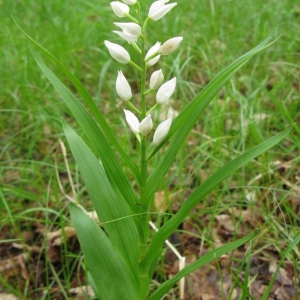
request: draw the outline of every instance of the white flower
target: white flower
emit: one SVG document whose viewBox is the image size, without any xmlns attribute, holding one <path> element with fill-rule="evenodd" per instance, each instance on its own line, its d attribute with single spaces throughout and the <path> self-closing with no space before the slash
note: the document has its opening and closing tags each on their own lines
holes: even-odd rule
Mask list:
<svg viewBox="0 0 300 300">
<path fill-rule="evenodd" d="M 157 128 L 154 134 L 153 139 L 153 144 L 156 146 L 158 146 L 164 139 L 167 135 L 170 129 L 172 122 L 172 118 L 168 118 L 168 119 L 162 122 Z"/>
<path fill-rule="evenodd" d="M 124 109 L 124 110 L 126 121 L 130 128 L 133 132 L 135 134 L 139 133 L 139 120 L 137 118 L 131 111 L 127 110 Z"/>
<path fill-rule="evenodd" d="M 153 90 L 159 87 L 163 81 L 164 80 L 164 76 L 161 69 L 159 70 L 158 70 L 152 73 L 151 77 L 150 78 L 150 83 L 149 85 L 152 90 Z"/>
<path fill-rule="evenodd" d="M 164 43 L 163 44 L 159 49 L 159 53 L 162 55 L 168 55 L 175 51 L 179 46 L 179 45 L 183 39 L 183 37 L 175 37 L 168 40 Z"/>
<path fill-rule="evenodd" d="M 158 59 L 159 61 L 160 55 L 158 54 L 153 58 L 148 61 L 147 62 L 147 58 L 148 58 L 156 53 L 158 53 L 159 49 L 161 45 L 160 41 L 159 43 L 158 41 L 155 45 L 150 48 L 145 57 L 147 67 L 152 66 L 157 63 Z"/>
<path fill-rule="evenodd" d="M 149 133 L 152 129 L 153 125 L 153 121 L 152 120 L 151 115 L 149 115 L 143 119 L 139 125 L 139 132 L 143 135 L 145 136 L 149 134 Z"/>
<path fill-rule="evenodd" d="M 176 83 L 176 77 L 174 77 L 174 78 L 168 81 L 161 86 L 158 91 L 156 95 L 156 99 L 157 103 L 162 104 L 166 103 L 170 98 L 174 92 L 175 91 Z"/>
<path fill-rule="evenodd" d="M 110 3 L 111 6 L 113 11 L 118 17 L 122 18 L 126 16 L 127 13 L 128 15 L 130 8 L 129 10 L 129 6 L 121 2 L 117 1 L 114 1 Z"/>
<path fill-rule="evenodd" d="M 129 42 L 135 42 L 141 34 L 141 28 L 139 25 L 132 22 L 126 23 L 121 23 L 115 22 L 114 24 L 123 30 L 123 32 L 116 31 L 112 31 L 115 33 L 119 35 L 120 37 Z"/>
<path fill-rule="evenodd" d="M 123 2 L 129 5 L 133 5 L 138 1 L 136 0 L 122 0 Z"/>
<path fill-rule="evenodd" d="M 167 4 L 168 0 L 157 0 L 159 1 L 155 1 L 150 7 L 149 11 L 148 16 L 151 20 L 156 21 L 160 19 L 166 14 L 174 7 L 178 4 L 177 3 Z"/>
<path fill-rule="evenodd" d="M 125 101 L 129 101 L 132 97 L 131 87 L 123 74 L 122 71 L 118 71 L 118 75 L 116 81 L 116 90 L 118 95 L 121 99 Z"/>
<path fill-rule="evenodd" d="M 104 41 L 105 45 L 107 48 L 110 54 L 114 59 L 123 64 L 126 64 L 130 62 L 130 56 L 128 52 L 121 46 L 117 44 L 106 41 L 108 40 Z"/>
</svg>

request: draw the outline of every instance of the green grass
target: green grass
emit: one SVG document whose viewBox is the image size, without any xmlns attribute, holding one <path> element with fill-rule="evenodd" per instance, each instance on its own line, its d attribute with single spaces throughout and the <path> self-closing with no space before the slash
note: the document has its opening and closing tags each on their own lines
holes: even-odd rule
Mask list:
<svg viewBox="0 0 300 300">
<path fill-rule="evenodd" d="M 181 109 L 222 69 L 261 41 L 275 28 L 280 36 L 277 42 L 248 62 L 219 93 L 191 134 L 170 172 L 161 185 L 170 199 L 184 198 L 198 184 L 232 158 L 296 122 L 294 129 L 286 140 L 226 180 L 208 197 L 199 204 L 199 210 L 190 217 L 199 232 L 199 237 L 214 247 L 213 230 L 216 225 L 216 216 L 223 213 L 229 214 L 235 227 L 236 235 L 254 226 L 256 222 L 248 222 L 240 215 L 245 207 L 264 220 L 263 234 L 253 241 L 251 252 L 260 253 L 268 245 L 272 245 L 281 256 L 299 231 L 299 155 L 300 85 L 299 22 L 300 7 L 294 0 L 214 1 L 215 11 L 213 15 L 208 1 L 201 0 L 185 1 L 178 0 L 178 6 L 168 17 L 149 25 L 150 30 L 149 39 L 154 42 L 182 35 L 184 40 L 179 50 L 159 63 L 166 77 L 178 76 L 178 88 L 172 104 L 177 111 Z M 69 112 L 35 63 L 27 40 L 14 23 L 11 14 L 24 30 L 67 66 L 88 89 L 95 99 L 101 111 L 106 114 L 114 130 L 119 133 L 124 147 L 134 156 L 134 150 L 129 143 L 133 137 L 127 133 L 122 110 L 124 104 L 117 100 L 114 86 L 117 70 L 121 68 L 133 86 L 136 76 L 129 68 L 113 63 L 103 44 L 104 39 L 122 43 L 112 33 L 114 21 L 119 21 L 111 12 L 108 1 L 35 1 L 31 0 L 9 1 L 1 0 L 0 5 L 0 53 L 1 63 L 0 72 L 1 136 L 0 153 L 1 183 L 0 221 L 1 239 L 25 239 L 22 235 L 24 228 L 32 230 L 32 223 L 44 224 L 47 230 L 62 228 L 68 223 L 67 202 L 56 184 L 54 157 L 59 138 L 63 138 L 61 122 L 62 117 L 73 123 Z M 70 285 L 70 273 L 74 271 L 74 256 L 68 260 L 61 274 L 47 261 L 49 286 L 64 286 L 66 292 Z M 8 291 L 34 299 L 29 288 L 35 285 L 31 281 L 24 285 L 18 281 L 18 285 L 5 284 Z M 70 159 L 77 190 L 82 200 L 89 204 L 75 167 Z M 297 249 L 289 254 L 288 258 L 294 266 L 295 273 L 299 278 L 299 253 Z M 65 189 L 69 192 L 65 165 L 59 160 L 58 167 Z M 52 63 L 48 62 L 53 71 L 71 88 L 70 83 Z M 46 247 L 41 239 L 37 238 L 33 240 L 42 247 Z M 251 202 L 245 199 L 251 194 L 255 195 Z M 199 221 L 199 216 L 205 216 L 205 221 Z M 67 251 L 66 246 L 62 246 L 62 251 Z"/>
</svg>

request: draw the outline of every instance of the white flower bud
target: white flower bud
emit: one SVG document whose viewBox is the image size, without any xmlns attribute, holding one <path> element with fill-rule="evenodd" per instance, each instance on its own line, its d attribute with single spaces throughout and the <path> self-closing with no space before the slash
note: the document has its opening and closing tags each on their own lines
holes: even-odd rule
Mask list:
<svg viewBox="0 0 300 300">
<path fill-rule="evenodd" d="M 153 139 L 153 144 L 156 146 L 158 146 L 163 140 L 167 135 L 170 129 L 172 122 L 172 118 L 168 118 L 168 119 L 162 122 L 157 128 L 154 134 Z"/>
<path fill-rule="evenodd" d="M 133 5 L 138 1 L 136 0 L 122 0 L 123 2 L 129 5 Z"/>
<path fill-rule="evenodd" d="M 161 45 L 160 41 L 159 43 L 158 41 L 155 45 L 150 48 L 145 57 L 145 60 L 156 53 L 158 53 L 159 49 Z M 147 67 L 152 66 L 157 63 L 160 57 L 159 53 L 158 55 L 146 62 Z"/>
<path fill-rule="evenodd" d="M 129 10 L 129 6 L 121 2 L 117 1 L 114 1 L 110 3 L 111 6 L 113 11 L 118 17 L 122 18 L 126 16 L 127 13 L 128 15 L 130 8 Z"/>
<path fill-rule="evenodd" d="M 156 89 L 160 86 L 164 79 L 164 76 L 161 69 L 159 70 L 158 70 L 152 73 L 152 74 L 150 78 L 150 83 L 149 85 L 152 90 Z"/>
<path fill-rule="evenodd" d="M 179 46 L 181 42 L 183 39 L 183 37 L 176 37 L 168 40 L 164 43 L 163 44 L 159 49 L 159 53 L 162 55 L 168 55 L 175 51 Z"/>
<path fill-rule="evenodd" d="M 114 59 L 123 64 L 126 64 L 130 62 L 130 56 L 128 52 L 121 46 L 117 44 L 106 41 L 108 40 L 104 41 L 105 45 L 107 48 L 110 54 Z"/>
<path fill-rule="evenodd" d="M 121 99 L 125 101 L 129 101 L 132 97 L 131 87 L 123 74 L 122 71 L 118 71 L 118 75 L 116 81 L 116 91 L 118 95 Z"/>
<path fill-rule="evenodd" d="M 151 20 L 156 21 L 160 19 L 166 14 L 174 7 L 178 4 L 176 3 L 168 4 L 164 4 L 169 1 L 167 0 L 157 0 L 159 1 L 155 1 L 150 7 L 149 11 L 148 16 Z"/>
<path fill-rule="evenodd" d="M 152 129 L 153 125 L 153 121 L 152 120 L 151 115 L 149 115 L 143 119 L 139 125 L 139 132 L 143 135 L 145 136 L 149 134 L 149 133 Z"/>
<path fill-rule="evenodd" d="M 156 99 L 157 103 L 162 104 L 166 103 L 170 98 L 174 92 L 175 91 L 176 83 L 176 77 L 174 77 L 174 78 L 168 81 L 161 86 L 158 91 L 156 95 Z"/>
<path fill-rule="evenodd" d="M 130 128 L 133 132 L 135 134 L 139 133 L 139 120 L 137 118 L 131 111 L 127 110 L 124 109 L 124 110 L 126 121 Z"/>
<path fill-rule="evenodd" d="M 125 32 L 134 36 L 138 36 L 137 37 L 141 35 L 141 27 L 137 24 L 132 22 L 124 23 L 114 22 L 114 24 L 120 28 Z"/>
<path fill-rule="evenodd" d="M 130 43 L 132 42 L 136 42 L 138 38 L 129 34 L 125 32 L 116 31 L 112 31 L 117 34 L 121 37 L 121 38 Z"/>
<path fill-rule="evenodd" d="M 129 22 L 130 23 L 119 23 L 115 22 L 114 24 L 123 30 L 123 32 L 116 31 L 112 31 L 115 33 L 119 35 L 120 37 L 129 42 L 136 42 L 138 38 L 141 34 L 141 27 L 137 24 Z"/>
</svg>

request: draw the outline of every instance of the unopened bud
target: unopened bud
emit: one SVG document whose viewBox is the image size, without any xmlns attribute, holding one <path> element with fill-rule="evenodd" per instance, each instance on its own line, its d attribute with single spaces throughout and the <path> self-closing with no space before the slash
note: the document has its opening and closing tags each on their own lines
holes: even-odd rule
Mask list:
<svg viewBox="0 0 300 300">
<path fill-rule="evenodd" d="M 159 87 L 163 81 L 164 79 L 164 77 L 161 68 L 160 70 L 153 72 L 150 78 L 150 83 L 149 85 L 152 90 L 153 90 Z"/>
<path fill-rule="evenodd" d="M 175 91 L 176 83 L 176 77 L 174 77 L 174 78 L 168 81 L 161 86 L 157 92 L 156 97 L 156 99 L 157 103 L 162 104 L 166 103 L 170 98 L 174 92 Z"/>
<path fill-rule="evenodd" d="M 133 5 L 138 1 L 136 0 L 122 0 L 123 2 L 129 5 Z"/>
<path fill-rule="evenodd" d="M 164 4 L 170 0 L 157 0 L 159 1 L 155 1 L 150 7 L 149 11 L 148 16 L 151 20 L 156 21 L 160 19 L 166 14 L 174 7 L 178 4 L 176 3 L 168 4 Z"/>
<path fill-rule="evenodd" d="M 158 52 L 161 45 L 160 41 L 159 43 L 158 41 L 155 45 L 150 48 L 145 57 L 147 67 L 152 66 L 157 63 L 161 55 L 160 56 Z M 156 52 L 157 54 L 157 55 L 151 59 L 147 61 L 148 58 L 155 54 Z"/>
<path fill-rule="evenodd" d="M 110 3 L 111 6 L 113 11 L 118 17 L 122 18 L 126 16 L 127 13 L 128 15 L 130 8 L 129 10 L 129 6 L 121 2 L 117 1 L 114 1 Z"/>
<path fill-rule="evenodd" d="M 162 122 L 157 128 L 154 134 L 153 138 L 153 142 L 154 146 L 158 146 L 164 139 L 167 135 L 170 129 L 172 122 L 172 118 L 168 118 L 168 119 Z"/>
<path fill-rule="evenodd" d="M 130 56 L 126 49 L 119 45 L 118 44 L 112 43 L 106 40 L 105 42 L 104 40 L 105 45 L 107 48 L 110 54 L 114 59 L 123 64 L 126 64 L 130 62 Z"/>
<path fill-rule="evenodd" d="M 181 42 L 183 39 L 183 37 L 176 37 L 168 40 L 164 43 L 163 44 L 159 49 L 159 53 L 162 55 L 168 55 L 175 51 L 179 46 Z"/>
<path fill-rule="evenodd" d="M 118 95 L 121 99 L 125 101 L 129 101 L 132 97 L 131 87 L 123 74 L 122 71 L 118 71 L 118 75 L 116 81 L 116 90 Z"/>
<path fill-rule="evenodd" d="M 131 111 L 127 110 L 124 109 L 125 117 L 126 121 L 130 128 L 133 132 L 135 134 L 139 133 L 139 120 L 137 118 Z"/>
<path fill-rule="evenodd" d="M 139 126 L 139 132 L 143 135 L 145 136 L 149 134 L 149 133 L 152 129 L 153 125 L 153 121 L 152 120 L 151 115 L 148 115 L 148 116 L 144 118 L 141 122 Z"/>
<path fill-rule="evenodd" d="M 136 42 L 138 38 L 141 34 L 141 28 L 139 25 L 132 22 L 126 23 L 121 23 L 115 22 L 114 24 L 123 30 L 123 32 L 116 31 L 112 31 L 115 33 L 119 35 L 120 37 L 129 42 Z"/>
</svg>

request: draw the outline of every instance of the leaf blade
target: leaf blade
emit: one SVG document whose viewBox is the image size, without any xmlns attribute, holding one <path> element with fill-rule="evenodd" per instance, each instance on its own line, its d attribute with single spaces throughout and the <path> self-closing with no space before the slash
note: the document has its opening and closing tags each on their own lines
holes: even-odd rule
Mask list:
<svg viewBox="0 0 300 300">
<path fill-rule="evenodd" d="M 56 58 L 48 51 L 37 42 L 31 37 L 21 28 L 13 17 L 12 18 L 16 25 L 25 36 L 45 54 L 49 58 L 64 72 L 71 81 L 76 89 L 84 100 L 98 122 L 100 126 L 103 130 L 110 142 L 117 150 L 125 162 L 132 172 L 138 182 L 140 183 L 140 177 L 137 165 L 131 159 L 124 150 L 118 142 L 117 138 L 113 131 L 98 108 L 93 99 L 87 90 L 77 78 Z"/>
<path fill-rule="evenodd" d="M 74 157 L 80 171 L 81 175 L 92 201 L 98 216 L 113 245 L 118 251 L 126 262 L 134 275 L 137 282 L 138 280 L 138 270 L 137 268 L 139 256 L 139 237 L 136 224 L 133 218 L 133 213 L 124 198 L 115 192 L 108 179 L 105 171 L 102 165 L 89 148 L 73 129 L 65 123 L 64 126 L 64 131 Z"/>
<path fill-rule="evenodd" d="M 114 187 L 118 189 L 133 210 L 137 210 L 137 207 L 133 203 L 138 202 L 138 198 L 132 186 L 122 170 L 107 140 L 98 126 L 82 104 L 44 63 L 40 57 L 37 54 L 34 49 L 32 49 L 34 57 L 38 65 L 59 94 L 74 116 L 78 123 L 94 146 L 103 163 L 110 180 Z"/>
<path fill-rule="evenodd" d="M 242 66 L 256 54 L 268 47 L 274 42 L 270 42 L 274 34 L 274 32 L 267 37 L 267 38 L 254 48 L 243 55 L 222 71 L 208 84 L 204 88 L 175 119 L 172 125 L 169 133 L 164 142 L 153 150 L 149 158 L 155 154 L 174 133 L 175 137 L 171 141 L 169 148 L 166 151 L 160 162 L 154 171 L 149 177 L 147 184 L 147 195 L 146 202 L 149 203 L 155 192 L 159 183 L 165 175 L 171 166 L 175 157 L 192 128 L 195 124 L 204 110 L 219 90 Z"/>
<path fill-rule="evenodd" d="M 161 284 L 152 295 L 147 298 L 147 300 L 160 300 L 165 294 L 167 292 L 171 289 L 174 284 L 184 277 L 205 265 L 225 254 L 232 251 L 237 248 L 241 246 L 255 237 L 259 232 L 259 230 L 257 230 L 251 234 L 238 240 L 227 244 L 223 246 L 211 251 L 200 258 L 194 262 L 190 265 L 184 268 L 175 275 L 170 279 Z"/>
<path fill-rule="evenodd" d="M 254 147 L 248 150 L 223 166 L 194 191 L 187 199 L 180 208 L 178 212 L 169 219 L 154 235 L 149 248 L 142 263 L 145 269 L 149 268 L 152 262 L 157 256 L 164 242 L 177 227 L 181 224 L 191 211 L 205 195 L 207 195 L 210 191 L 227 177 L 241 167 L 262 153 L 266 151 L 281 141 L 292 130 L 293 126 L 290 126 L 289 128 Z"/>
<path fill-rule="evenodd" d="M 91 218 L 84 213 L 82 209 L 71 203 L 70 204 L 70 209 L 72 220 L 75 226 L 76 232 L 81 245 L 82 250 L 90 272 L 92 276 L 97 289 L 96 293 L 99 299 L 128 299 L 126 300 L 138 299 L 137 288 L 126 263 L 122 259 L 115 250 L 107 236 L 95 223 Z"/>
</svg>

